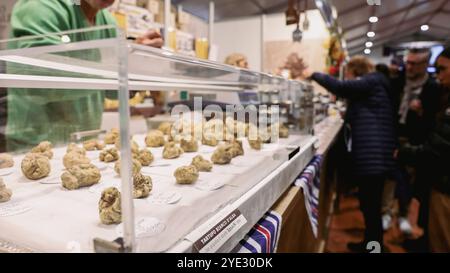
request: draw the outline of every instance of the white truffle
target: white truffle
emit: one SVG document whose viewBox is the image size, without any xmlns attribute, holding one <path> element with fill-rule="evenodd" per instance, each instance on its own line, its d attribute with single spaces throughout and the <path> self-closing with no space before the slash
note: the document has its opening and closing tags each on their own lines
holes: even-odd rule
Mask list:
<svg viewBox="0 0 450 273">
<path fill-rule="evenodd" d="M 31 153 L 39 153 L 47 157 L 48 159 L 52 159 L 53 155 L 52 149 L 52 145 L 49 141 L 46 141 L 42 142 L 38 145 L 36 147 L 32 148 Z"/>
<path fill-rule="evenodd" d="M 103 149 L 99 156 L 99 160 L 105 162 L 113 162 L 118 160 L 119 158 L 119 154 L 116 148 L 112 148 L 108 149 Z"/>
<path fill-rule="evenodd" d="M 162 132 L 165 135 L 170 135 L 170 132 L 172 127 L 172 123 L 168 122 L 163 122 L 158 126 L 158 130 Z"/>
<path fill-rule="evenodd" d="M 117 128 L 113 128 L 112 130 L 105 135 L 104 142 L 106 144 L 115 144 L 116 141 L 119 137 L 119 130 Z"/>
<path fill-rule="evenodd" d="M 33 180 L 37 180 L 45 177 L 49 175 L 51 168 L 49 158 L 40 153 L 28 153 L 24 158 L 21 163 L 21 169 L 24 175 L 29 179 Z"/>
<path fill-rule="evenodd" d="M 64 155 L 63 160 L 63 164 L 66 169 L 72 168 L 74 166 L 82 164 L 89 164 L 91 160 L 84 155 L 75 151 L 73 151 Z"/>
<path fill-rule="evenodd" d="M 192 137 L 189 139 L 191 140 L 181 139 L 180 146 L 183 150 L 183 151 L 188 153 L 193 152 L 197 152 L 199 147 L 198 145 L 198 141 L 197 141 Z"/>
<path fill-rule="evenodd" d="M 148 166 L 153 162 L 154 158 L 153 154 L 147 149 L 141 149 L 138 154 L 133 154 L 133 157 L 138 160 L 141 164 L 143 166 Z"/>
<path fill-rule="evenodd" d="M 121 214 L 122 216 L 121 209 L 121 195 L 118 189 L 114 187 L 111 187 L 106 189 L 102 192 L 101 197 L 99 201 L 99 214 L 101 222 L 106 225 L 117 224 L 121 223 L 122 219 Z"/>
<path fill-rule="evenodd" d="M 214 164 L 224 165 L 230 163 L 233 157 L 233 155 L 229 149 L 229 145 L 227 145 L 221 144 L 223 145 L 219 145 L 212 155 L 211 160 Z"/>
<path fill-rule="evenodd" d="M 201 155 L 196 155 L 198 156 L 194 157 L 191 163 L 191 165 L 195 166 L 199 172 L 209 172 L 212 170 L 213 166 L 213 164 L 208 160 L 204 159 Z"/>
<path fill-rule="evenodd" d="M 83 143 L 83 148 L 88 151 L 101 150 L 105 148 L 105 144 L 102 142 L 96 139 L 91 139 L 93 140 L 88 140 L 84 142 Z"/>
<path fill-rule="evenodd" d="M 174 142 L 169 142 L 164 145 L 163 154 L 163 158 L 168 159 L 173 159 L 177 158 L 182 154 L 184 153 L 184 150 L 176 145 Z"/>
<path fill-rule="evenodd" d="M 147 147 L 160 147 L 164 145 L 165 141 L 164 135 L 161 131 L 157 130 L 151 130 L 147 135 L 145 139 L 145 144 L 146 142 Z"/>
<path fill-rule="evenodd" d="M 14 166 L 14 162 L 13 157 L 9 154 L 5 153 L 1 153 L 3 154 L 0 154 L 0 169 L 13 167 Z"/>
<path fill-rule="evenodd" d="M 6 185 L 4 183 L 2 178 L 0 176 L 0 203 L 4 202 L 8 202 L 11 198 L 12 194 L 12 191 L 10 189 L 6 188 Z"/>
<path fill-rule="evenodd" d="M 66 153 L 75 152 L 76 152 L 82 155 L 86 155 L 86 150 L 84 148 L 80 147 L 76 144 L 74 143 L 70 143 L 67 148 Z"/>
<path fill-rule="evenodd" d="M 133 175 L 133 184 L 134 186 L 133 191 L 133 195 L 135 199 L 144 198 L 148 197 L 152 189 L 152 181 L 150 176 L 145 176 L 140 173 Z"/>
<path fill-rule="evenodd" d="M 77 165 L 70 168 L 61 175 L 62 185 L 65 189 L 74 190 L 83 187 L 91 186 L 99 182 L 101 178 L 101 175 L 99 170 L 95 165 L 91 164 L 80 164 L 82 165 Z"/>
<path fill-rule="evenodd" d="M 185 166 L 177 168 L 175 172 L 174 171 L 174 175 L 178 184 L 191 184 L 197 181 L 198 177 L 199 177 L 199 173 L 196 167 L 191 165 L 192 166 Z"/>
</svg>

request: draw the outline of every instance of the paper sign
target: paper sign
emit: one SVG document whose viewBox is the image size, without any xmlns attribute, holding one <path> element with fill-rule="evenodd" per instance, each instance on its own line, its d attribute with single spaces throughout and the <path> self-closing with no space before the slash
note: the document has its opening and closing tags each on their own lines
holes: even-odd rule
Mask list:
<svg viewBox="0 0 450 273">
<path fill-rule="evenodd" d="M 135 236 L 139 238 L 150 237 L 155 236 L 161 233 L 165 230 L 166 226 L 166 225 L 162 223 L 159 219 L 151 217 L 146 217 L 148 218 L 142 218 L 136 219 L 135 224 Z M 123 236 L 123 224 L 119 224 L 116 228 L 116 232 L 119 237 Z"/>
<path fill-rule="evenodd" d="M 12 167 L 10 168 L 8 168 L 0 169 L 0 176 L 6 176 L 12 174 L 14 172 L 14 168 Z"/>
<path fill-rule="evenodd" d="M 213 191 L 219 189 L 225 185 L 226 184 L 222 181 L 210 181 L 212 180 L 207 181 L 203 180 L 199 180 L 194 184 L 195 188 L 196 188 L 203 191 Z"/>
<path fill-rule="evenodd" d="M 174 204 L 178 202 L 182 197 L 183 196 L 179 193 L 174 191 L 170 191 L 166 192 L 163 192 L 155 194 L 151 194 L 147 199 L 147 202 L 154 204 L 160 205 L 167 204 Z"/>
<path fill-rule="evenodd" d="M 209 230 L 194 243 L 194 247 L 198 252 L 203 253 L 214 253 L 244 225 L 247 221 L 240 211 L 236 209 L 220 221 L 213 227 Z"/>
<path fill-rule="evenodd" d="M 0 205 L 0 217 L 5 217 L 12 216 L 24 213 L 32 209 L 31 208 L 31 207 L 25 204 L 18 202 L 14 202 L 12 203 L 8 203 Z"/>
</svg>

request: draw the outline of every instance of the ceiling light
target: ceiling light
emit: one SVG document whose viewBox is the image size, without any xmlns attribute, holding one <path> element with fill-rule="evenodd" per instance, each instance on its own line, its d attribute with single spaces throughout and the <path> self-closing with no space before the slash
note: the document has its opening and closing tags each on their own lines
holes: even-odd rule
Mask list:
<svg viewBox="0 0 450 273">
<path fill-rule="evenodd" d="M 370 24 L 371 23 L 375 23 L 378 22 L 378 17 L 374 16 L 371 16 L 369 19 Z"/>
<path fill-rule="evenodd" d="M 371 50 L 368 48 L 367 47 L 364 51 L 365 54 L 367 55 L 371 53 Z"/>
<path fill-rule="evenodd" d="M 424 25 L 421 26 L 421 30 L 424 31 L 430 30 L 429 29 L 429 25 L 424 24 Z"/>
<path fill-rule="evenodd" d="M 375 36 L 375 32 L 371 31 L 367 33 L 367 35 L 370 39 L 371 38 Z"/>
<path fill-rule="evenodd" d="M 368 42 L 365 43 L 365 45 L 368 49 L 369 48 L 373 46 L 373 42 L 368 41 Z"/>
</svg>

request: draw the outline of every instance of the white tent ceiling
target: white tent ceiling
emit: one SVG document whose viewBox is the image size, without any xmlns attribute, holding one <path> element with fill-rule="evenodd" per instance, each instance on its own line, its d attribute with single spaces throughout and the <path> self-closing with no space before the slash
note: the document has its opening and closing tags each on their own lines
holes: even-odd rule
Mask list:
<svg viewBox="0 0 450 273">
<path fill-rule="evenodd" d="M 374 43 L 374 47 L 385 45 L 394 45 L 400 42 L 427 40 L 448 41 L 450 36 L 450 0 L 381 0 L 381 6 L 369 6 L 366 0 L 329 0 L 336 8 L 338 15 L 338 23 L 342 28 L 347 44 L 347 48 L 350 54 L 360 54 L 365 47 L 365 43 L 370 40 Z M 280 12 L 284 12 L 288 4 L 288 0 L 214 0 L 216 8 L 215 17 L 217 21 L 229 20 L 233 18 Z M 185 10 L 204 19 L 208 19 L 208 4 L 211 0 L 172 0 L 172 4 L 181 4 Z M 315 8 L 315 0 L 300 0 L 302 6 L 307 1 L 309 10 Z M 368 21 L 369 16 L 377 16 L 379 21 L 373 24 Z M 427 23 L 430 28 L 427 32 L 420 31 L 420 26 Z M 377 34 L 372 38 L 367 37 L 367 31 L 373 31 Z"/>
</svg>

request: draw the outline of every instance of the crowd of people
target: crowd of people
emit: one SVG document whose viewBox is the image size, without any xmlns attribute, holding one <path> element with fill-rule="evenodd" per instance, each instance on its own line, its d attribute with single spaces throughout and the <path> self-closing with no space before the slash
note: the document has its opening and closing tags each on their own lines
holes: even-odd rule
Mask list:
<svg viewBox="0 0 450 273">
<path fill-rule="evenodd" d="M 417 252 L 450 252 L 450 103 L 449 99 L 450 87 L 450 48 L 446 48 L 438 57 L 435 66 L 437 71 L 435 75 L 429 74 L 428 70 L 431 54 L 429 49 L 414 49 L 409 50 L 406 56 L 404 70 L 400 71 L 396 62 L 390 67 L 381 64 L 374 66 L 368 58 L 360 56 L 352 58 L 346 66 L 346 80 L 340 81 L 328 75 L 305 70 L 304 77 L 315 81 L 339 97 L 347 99 L 348 107 L 345 116 L 345 146 L 351 158 L 351 171 L 358 184 L 360 206 L 366 226 L 364 240 L 358 243 L 348 243 L 350 251 L 365 252 L 368 242 L 375 241 L 383 245 L 383 230 L 387 230 L 391 225 L 393 217 L 393 201 L 396 196 L 399 204 L 398 217 L 399 229 L 409 238 L 403 244 L 408 251 Z M 412 238 L 413 228 L 408 219 L 409 209 L 412 198 L 416 198 L 420 204 L 418 226 L 423 230 L 423 234 L 417 238 Z"/>
</svg>

